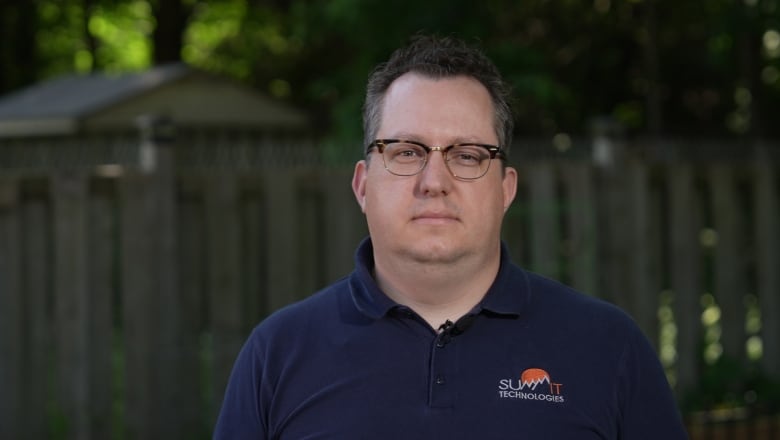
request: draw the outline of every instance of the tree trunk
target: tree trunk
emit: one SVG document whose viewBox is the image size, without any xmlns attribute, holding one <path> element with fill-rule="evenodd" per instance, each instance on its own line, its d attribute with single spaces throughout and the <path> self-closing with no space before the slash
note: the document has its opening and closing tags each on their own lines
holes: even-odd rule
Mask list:
<svg viewBox="0 0 780 440">
<path fill-rule="evenodd" d="M 0 2 L 0 27 L 3 31 L 3 37 L 0 41 L 0 63 L 3 67 L 0 71 L 0 94 L 22 87 L 35 81 L 37 69 L 36 63 L 37 57 L 35 40 L 37 24 L 36 3 L 28 0 L 5 0 Z"/>
<path fill-rule="evenodd" d="M 93 0 L 82 0 L 83 16 L 83 25 L 84 41 L 90 54 L 92 59 L 92 63 L 90 67 L 90 71 L 94 72 L 102 69 L 97 55 L 98 41 L 89 29 L 89 24 L 93 10 Z"/>
<path fill-rule="evenodd" d="M 153 64 L 158 65 L 168 63 L 181 61 L 181 55 L 183 44 L 183 37 L 189 17 L 191 9 L 183 4 L 182 0 L 160 0 L 153 3 L 153 10 L 155 18 L 157 24 L 153 32 L 152 40 L 153 44 Z"/>
</svg>

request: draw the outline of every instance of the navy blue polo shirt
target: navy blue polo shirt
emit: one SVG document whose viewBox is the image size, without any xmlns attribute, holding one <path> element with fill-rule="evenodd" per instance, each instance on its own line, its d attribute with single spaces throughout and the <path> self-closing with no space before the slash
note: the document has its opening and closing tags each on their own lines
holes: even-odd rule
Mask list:
<svg viewBox="0 0 780 440">
<path fill-rule="evenodd" d="M 676 405 L 655 352 L 632 320 L 618 308 L 522 269 L 510 262 L 506 247 L 502 248 L 501 266 L 494 283 L 478 306 L 443 332 L 437 332 L 411 309 L 397 304 L 380 291 L 372 277 L 373 255 L 369 238 L 358 248 L 354 273 L 310 297 L 274 313 L 255 328 L 236 359 L 214 434 L 214 439 L 662 439 L 667 440 L 686 438 Z"/>
</svg>

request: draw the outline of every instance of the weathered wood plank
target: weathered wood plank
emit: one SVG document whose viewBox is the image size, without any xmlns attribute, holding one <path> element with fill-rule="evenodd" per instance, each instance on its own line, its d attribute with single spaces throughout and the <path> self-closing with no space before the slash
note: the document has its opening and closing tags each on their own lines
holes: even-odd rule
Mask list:
<svg viewBox="0 0 780 440">
<path fill-rule="evenodd" d="M 563 170 L 565 193 L 568 200 L 567 230 L 569 247 L 568 252 L 570 271 L 569 283 L 575 288 L 585 293 L 592 295 L 597 294 L 598 252 L 598 234 L 596 222 L 596 202 L 594 192 L 592 166 L 586 163 L 566 164 Z"/>
<path fill-rule="evenodd" d="M 325 262 L 328 258 L 324 256 L 325 249 L 322 237 L 327 235 L 324 228 L 325 224 L 326 210 L 325 196 L 322 192 L 322 176 L 317 173 L 307 173 L 300 176 L 302 180 L 298 198 L 298 216 L 295 222 L 297 226 L 297 233 L 300 249 L 298 253 L 296 291 L 303 296 L 309 295 L 323 286 L 325 282 Z"/>
<path fill-rule="evenodd" d="M 0 394 L 0 438 L 23 438 L 22 414 L 23 378 L 22 371 L 23 367 L 22 324 L 23 309 L 20 273 L 21 269 L 19 264 L 21 260 L 20 225 L 18 202 L 18 184 L 16 180 L 2 178 L 0 182 L 0 353 L 4 353 L 0 362 L 0 383 L 2 387 Z"/>
<path fill-rule="evenodd" d="M 780 204 L 778 190 L 778 165 L 760 159 L 753 167 L 753 187 L 755 203 L 754 238 L 756 245 L 757 277 L 757 292 L 761 309 L 763 354 L 762 363 L 765 372 L 776 377 L 780 377 L 780 307 L 780 239 L 778 228 L 780 224 Z"/>
<path fill-rule="evenodd" d="M 676 371 L 676 389 L 679 395 L 692 390 L 698 383 L 699 378 L 698 369 L 701 357 L 699 348 L 702 332 L 700 317 L 701 312 L 700 299 L 702 293 L 701 255 L 698 240 L 698 235 L 701 227 L 700 202 L 694 188 L 693 170 L 689 165 L 675 164 L 667 168 L 667 194 L 669 207 L 667 217 L 670 243 L 667 257 L 671 288 L 674 298 L 673 309 L 677 330 L 677 342 L 676 346 L 677 360 L 675 367 Z"/>
<path fill-rule="evenodd" d="M 631 223 L 629 247 L 625 250 L 629 266 L 630 284 L 625 294 L 630 298 L 625 301 L 632 305 L 632 313 L 639 326 L 654 346 L 658 349 L 658 316 L 660 287 L 660 275 L 657 258 L 660 251 L 657 245 L 660 238 L 660 229 L 656 215 L 657 211 L 651 191 L 647 166 L 639 161 L 632 161 L 628 166 L 628 177 L 629 191 L 627 191 Z"/>
<path fill-rule="evenodd" d="M 122 254 L 122 301 L 126 384 L 125 426 L 128 438 L 180 438 L 182 427 L 178 420 L 178 406 L 181 400 L 178 373 L 183 367 L 180 363 L 180 313 L 177 281 L 175 189 L 171 168 L 170 151 L 161 148 L 158 154 L 158 166 L 154 174 L 144 175 L 132 173 L 122 177 L 120 184 L 122 219 L 121 244 Z"/>
<path fill-rule="evenodd" d="M 245 247 L 242 262 L 242 270 L 246 296 L 246 303 L 243 321 L 244 325 L 242 332 L 246 335 L 264 317 L 268 314 L 267 297 L 267 275 L 269 251 L 266 246 L 266 235 L 268 230 L 267 219 L 268 211 L 265 207 L 265 201 L 261 191 L 251 191 L 242 204 L 241 214 L 243 225 Z"/>
<path fill-rule="evenodd" d="M 153 245 L 150 236 L 154 231 L 149 219 L 148 177 L 135 174 L 127 174 L 119 180 L 121 221 L 120 242 L 121 256 L 122 316 L 122 337 L 124 352 L 124 424 L 126 439 L 141 439 L 153 436 L 151 424 L 153 391 L 151 358 L 153 348 L 149 342 L 153 336 L 155 330 L 152 297 L 157 289 L 156 270 L 154 260 L 149 258 L 153 253 Z"/>
<path fill-rule="evenodd" d="M 177 206 L 177 198 L 178 188 L 174 173 L 174 153 L 170 144 L 159 143 L 158 166 L 151 180 L 150 197 L 154 206 L 150 213 L 153 226 L 150 236 L 153 240 L 153 253 L 149 259 L 155 265 L 157 285 L 152 298 L 156 331 L 151 341 L 152 349 L 154 404 L 153 423 L 154 436 L 171 440 L 184 439 L 183 431 L 185 427 L 181 421 L 180 406 L 190 404 L 182 399 L 183 387 L 189 385 L 179 381 L 179 371 L 190 366 L 182 364 L 181 339 L 182 323 L 180 290 L 178 285 Z"/>
<path fill-rule="evenodd" d="M 354 266 L 354 253 L 361 240 L 368 235 L 366 221 L 351 189 L 352 169 L 335 169 L 325 173 L 325 181 L 323 187 L 325 191 L 326 205 L 325 223 L 327 232 L 324 237 L 324 245 L 328 255 L 325 259 L 327 282 L 332 282 L 350 273 Z"/>
<path fill-rule="evenodd" d="M 297 272 L 299 241 L 297 233 L 298 205 L 299 192 L 295 173 L 291 170 L 271 170 L 265 176 L 265 197 L 269 214 L 268 219 L 268 240 L 266 244 L 270 257 L 268 263 L 268 301 L 269 311 L 273 311 L 302 297 L 307 294 L 298 291 Z"/>
<path fill-rule="evenodd" d="M 113 352 L 114 324 L 113 301 L 115 281 L 114 270 L 116 242 L 115 237 L 116 224 L 114 204 L 115 196 L 112 186 L 106 181 L 101 181 L 94 195 L 89 201 L 88 236 L 89 272 L 89 338 L 88 342 L 90 351 L 89 374 L 90 381 L 89 396 L 89 408 L 91 432 L 94 439 L 108 439 L 112 437 L 113 381 Z"/>
<path fill-rule="evenodd" d="M 25 317 L 27 322 L 23 329 L 27 334 L 23 385 L 25 401 L 22 409 L 25 437 L 18 438 L 40 439 L 46 436 L 46 427 L 41 421 L 47 413 L 48 399 L 48 382 L 40 379 L 50 375 L 50 355 L 53 350 L 51 317 L 48 312 L 49 308 L 51 277 L 51 239 L 49 231 L 49 213 L 47 202 L 41 198 L 35 198 L 23 203 L 23 223 L 24 250 L 23 265 L 26 305 Z"/>
<path fill-rule="evenodd" d="M 235 359 L 247 335 L 242 332 L 243 305 L 240 268 L 240 244 L 242 239 L 240 231 L 238 187 L 235 177 L 228 174 L 218 175 L 209 176 L 206 193 L 208 249 L 208 268 L 209 278 L 208 293 L 211 317 L 211 323 L 213 363 L 213 396 L 218 407 L 221 402 L 225 387 Z M 215 413 L 210 419 L 215 421 Z"/>
<path fill-rule="evenodd" d="M 635 228 L 636 214 L 633 210 L 632 198 L 634 189 L 631 184 L 631 179 L 627 169 L 628 163 L 622 161 L 624 156 L 620 153 L 621 161 L 599 169 L 598 190 L 600 254 L 600 269 L 601 274 L 599 295 L 614 303 L 633 316 L 637 315 L 631 292 L 632 287 L 630 278 L 633 249 L 632 244 L 636 238 L 632 234 Z"/>
<path fill-rule="evenodd" d="M 205 412 L 207 391 L 201 379 L 205 367 L 201 359 L 201 346 L 207 323 L 205 293 L 207 274 L 205 257 L 206 240 L 205 211 L 203 202 L 201 185 L 194 181 L 183 185 L 182 194 L 178 203 L 177 220 L 178 228 L 178 279 L 181 315 L 181 341 L 179 350 L 181 354 L 180 364 L 184 366 L 178 375 L 181 393 L 181 404 L 179 411 L 183 438 L 201 438 L 203 432 L 209 432 L 212 423 Z"/>
<path fill-rule="evenodd" d="M 88 181 L 85 175 L 77 173 L 59 173 L 51 178 L 51 191 L 53 202 L 54 234 L 54 293 L 55 303 L 57 358 L 58 374 L 56 374 L 59 404 L 68 423 L 68 438 L 93 439 L 90 420 L 90 337 L 90 318 L 87 239 L 88 235 Z"/>
<path fill-rule="evenodd" d="M 740 243 L 745 235 L 742 208 L 738 200 L 737 184 L 732 166 L 725 164 L 716 164 L 709 168 L 709 181 L 712 206 L 712 223 L 718 237 L 714 259 L 714 295 L 721 311 L 721 342 L 724 355 L 734 360 L 746 360 L 745 345 L 746 341 L 745 322 L 746 313 L 744 297 L 749 293 L 744 276 L 746 265 L 745 245 Z"/>
<path fill-rule="evenodd" d="M 531 235 L 530 239 L 531 251 L 531 269 L 541 274 L 554 278 L 560 278 L 560 248 L 561 244 L 560 219 L 560 203 L 556 193 L 556 182 L 555 169 L 551 163 L 545 162 L 537 162 L 531 167 L 525 169 L 528 174 L 529 194 L 529 199 L 531 215 Z"/>
</svg>

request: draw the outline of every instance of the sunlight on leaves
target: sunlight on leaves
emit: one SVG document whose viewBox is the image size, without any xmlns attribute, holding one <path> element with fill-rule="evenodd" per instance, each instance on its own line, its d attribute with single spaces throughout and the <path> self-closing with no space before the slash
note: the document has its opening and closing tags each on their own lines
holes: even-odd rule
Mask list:
<svg viewBox="0 0 780 440">
<path fill-rule="evenodd" d="M 143 69 L 149 66 L 151 62 L 151 47 L 150 38 L 154 25 L 151 7 L 147 1 L 138 0 L 133 2 L 117 4 L 114 8 L 109 6 L 96 8 L 89 22 L 89 30 L 100 43 L 97 54 L 99 67 L 107 71 L 134 71 Z"/>
</svg>

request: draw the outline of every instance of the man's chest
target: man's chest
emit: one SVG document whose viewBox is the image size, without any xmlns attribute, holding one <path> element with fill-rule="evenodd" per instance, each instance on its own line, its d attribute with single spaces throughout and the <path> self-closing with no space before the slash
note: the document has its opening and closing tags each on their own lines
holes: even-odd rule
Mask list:
<svg viewBox="0 0 780 440">
<path fill-rule="evenodd" d="M 268 429 L 279 438 L 506 438 L 508 433 L 517 433 L 519 438 L 609 438 L 614 418 L 614 373 L 596 367 L 576 352 L 570 358 L 564 346 L 556 349 L 519 338 L 486 339 L 467 333 L 445 342 L 433 334 L 391 339 L 379 344 L 358 337 L 320 348 L 317 355 L 309 358 L 308 368 L 297 367 L 290 371 L 281 371 L 275 379 L 277 385 L 268 402 Z"/>
</svg>

